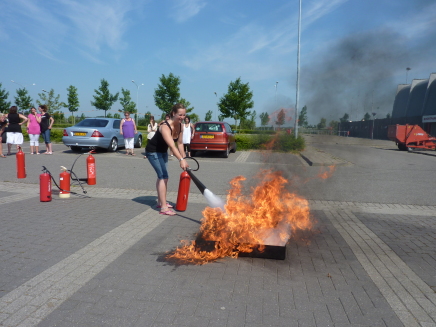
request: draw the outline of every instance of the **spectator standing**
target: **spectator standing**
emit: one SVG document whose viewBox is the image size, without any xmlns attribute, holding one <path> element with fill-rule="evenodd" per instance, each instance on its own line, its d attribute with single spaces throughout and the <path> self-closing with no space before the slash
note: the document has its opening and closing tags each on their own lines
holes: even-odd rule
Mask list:
<svg viewBox="0 0 436 327">
<path fill-rule="evenodd" d="M 30 112 L 28 116 L 27 129 L 28 135 L 29 133 L 30 143 L 30 154 L 34 155 L 34 150 L 37 155 L 39 155 L 39 139 L 41 132 L 40 124 L 41 122 L 41 115 L 37 112 L 36 108 L 32 107 Z"/>
<path fill-rule="evenodd" d="M 0 113 L 0 157 L 2 158 L 6 158 L 6 157 L 3 153 L 2 145 L 3 141 L 3 138 L 6 138 L 6 126 L 7 124 L 6 117 L 7 116 L 2 113 Z"/>
<path fill-rule="evenodd" d="M 148 132 L 147 139 L 150 140 L 152 139 L 156 132 L 158 128 L 158 125 L 155 120 L 153 115 L 151 115 L 150 118 L 150 123 L 148 124 L 147 131 Z M 144 160 L 145 159 L 148 157 L 144 156 Z"/>
<path fill-rule="evenodd" d="M 47 107 L 46 105 L 42 105 L 38 108 L 41 114 L 41 118 L 40 125 L 41 133 L 43 137 L 46 146 L 46 150 L 45 154 L 51 155 L 52 153 L 52 146 L 50 138 L 51 129 L 54 122 L 54 120 L 52 116 L 47 112 Z"/>
<path fill-rule="evenodd" d="M 172 210 L 169 209 L 173 206 L 167 203 L 167 194 L 168 172 L 167 168 L 168 160 L 168 148 L 170 148 L 180 163 L 180 167 L 185 170 L 189 167 L 182 155 L 183 150 L 183 146 L 181 134 L 182 128 L 182 124 L 186 114 L 186 109 L 183 104 L 177 103 L 172 108 L 170 120 L 165 120 L 159 127 L 153 138 L 148 143 L 146 147 L 146 156 L 152 166 L 155 170 L 157 175 L 156 187 L 157 191 L 158 203 L 157 208 L 160 208 L 160 214 L 172 216 L 177 214 Z M 177 142 L 177 146 L 176 148 L 175 142 Z"/>
<path fill-rule="evenodd" d="M 17 152 L 19 147 L 23 142 L 22 125 L 27 122 L 28 119 L 23 115 L 18 113 L 18 110 L 16 106 L 12 106 L 9 110 L 7 117 L 9 123 L 7 133 L 7 139 L 8 151 L 7 155 L 11 155 L 11 150 L 12 144 L 16 144 Z"/>
<path fill-rule="evenodd" d="M 190 123 L 190 117 L 186 116 L 184 120 L 183 129 L 183 141 L 185 156 L 191 157 L 190 146 L 191 139 L 193 138 L 194 134 L 194 128 L 193 124 Z"/>
<path fill-rule="evenodd" d="M 124 114 L 125 118 L 121 120 L 120 130 L 120 134 L 124 136 L 125 147 L 126 151 L 126 155 L 130 155 L 135 156 L 133 148 L 134 148 L 134 137 L 136 133 L 137 135 L 137 128 L 134 120 L 130 117 L 130 113 L 129 112 L 125 112 Z"/>
</svg>

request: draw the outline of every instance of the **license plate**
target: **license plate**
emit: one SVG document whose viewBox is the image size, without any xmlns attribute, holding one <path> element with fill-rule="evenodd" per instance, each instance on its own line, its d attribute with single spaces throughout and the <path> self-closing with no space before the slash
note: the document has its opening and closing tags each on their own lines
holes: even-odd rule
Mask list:
<svg viewBox="0 0 436 327">
<path fill-rule="evenodd" d="M 213 139 L 214 137 L 214 135 L 201 135 L 201 138 L 206 139 Z"/>
<path fill-rule="evenodd" d="M 85 136 L 88 134 L 85 132 L 74 132 L 73 135 L 76 136 Z"/>
</svg>

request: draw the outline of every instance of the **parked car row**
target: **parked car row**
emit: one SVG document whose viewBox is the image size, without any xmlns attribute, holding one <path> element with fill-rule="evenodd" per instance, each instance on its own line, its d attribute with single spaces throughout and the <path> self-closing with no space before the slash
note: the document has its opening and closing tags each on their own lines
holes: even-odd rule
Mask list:
<svg viewBox="0 0 436 327">
<path fill-rule="evenodd" d="M 64 129 L 62 139 L 63 143 L 74 151 L 79 151 L 83 148 L 101 148 L 106 149 L 111 152 L 115 152 L 120 147 L 124 147 L 124 138 L 120 131 L 120 127 L 121 119 L 107 118 L 86 118 L 75 125 Z M 216 121 L 206 121 L 204 122 L 197 122 L 194 127 L 195 130 L 193 139 L 191 141 L 191 155 L 193 156 L 200 151 L 217 151 L 222 152 L 223 157 L 227 158 L 230 152 L 236 152 L 236 141 L 235 134 L 228 123 Z M 142 133 L 138 132 L 135 136 L 134 143 L 135 148 L 141 148 L 143 138 Z"/>
<path fill-rule="evenodd" d="M 62 139 L 63 143 L 74 151 L 79 151 L 83 148 L 104 148 L 111 152 L 115 152 L 120 147 L 124 147 L 124 138 L 122 134 L 120 134 L 120 127 L 121 119 L 107 118 L 86 118 L 75 125 L 64 129 Z M 134 143 L 135 148 L 139 148 L 142 146 L 143 134 L 139 132 L 135 134 Z"/>
</svg>

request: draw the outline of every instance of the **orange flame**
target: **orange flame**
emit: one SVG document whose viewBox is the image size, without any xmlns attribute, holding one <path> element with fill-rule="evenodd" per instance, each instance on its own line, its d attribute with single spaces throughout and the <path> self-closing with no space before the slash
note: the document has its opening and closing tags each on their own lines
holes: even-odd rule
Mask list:
<svg viewBox="0 0 436 327">
<path fill-rule="evenodd" d="M 324 179 L 330 178 L 333 174 L 336 168 L 335 165 L 332 165 L 328 167 L 329 169 L 329 171 L 321 172 L 319 173 L 318 177 Z"/>
<path fill-rule="evenodd" d="M 199 236 L 202 240 L 215 241 L 213 251 L 202 251 L 197 245 L 195 241 L 183 241 L 183 246 L 178 248 L 174 252 L 167 255 L 167 259 L 183 263 L 204 264 L 226 256 L 237 257 L 239 252 L 251 252 L 256 245 L 274 245 L 285 246 L 292 233 L 298 230 L 312 230 L 312 222 L 310 217 L 308 201 L 286 190 L 285 186 L 288 182 L 279 171 L 264 170 L 256 177 L 261 178 L 260 183 L 252 189 L 252 194 L 248 196 L 243 196 L 241 182 L 245 180 L 244 176 L 235 177 L 230 183 L 232 187 L 228 194 L 224 212 L 218 208 L 205 207 Z M 264 247 L 260 246 L 258 250 L 262 251 Z"/>
</svg>

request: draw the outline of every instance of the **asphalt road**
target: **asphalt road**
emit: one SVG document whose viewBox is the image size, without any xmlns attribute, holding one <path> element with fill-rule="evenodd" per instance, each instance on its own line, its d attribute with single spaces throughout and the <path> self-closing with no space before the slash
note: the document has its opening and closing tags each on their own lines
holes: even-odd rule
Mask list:
<svg viewBox="0 0 436 327">
<path fill-rule="evenodd" d="M 223 158 L 217 153 L 201 153 L 196 157 L 201 167 L 195 174 L 213 193 L 223 195 L 228 193 L 230 179 L 241 175 L 247 178 L 245 184 L 247 190 L 258 182 L 254 177 L 265 169 L 280 170 L 289 181 L 287 188 L 311 200 L 327 200 L 357 202 L 431 205 L 435 203 L 434 195 L 436 156 L 398 151 L 394 143 L 389 141 L 369 140 L 331 136 L 306 136 L 308 145 L 325 152 L 332 157 L 344 160 L 346 164 L 333 167 L 319 166 L 310 166 L 297 154 L 250 152 L 238 151 L 227 159 Z M 115 153 L 100 151 L 95 155 L 97 171 L 97 187 L 145 190 L 154 190 L 156 178 L 155 173 L 148 161 L 142 158 L 143 149 L 135 149 L 136 157 L 126 156 L 123 149 Z M 15 155 L 0 160 L 0 180 L 4 181 L 37 184 L 43 165 L 57 178 L 61 165 L 74 171 L 79 178 L 86 178 L 86 154 L 80 156 L 61 144 L 54 144 L 54 155 L 30 155 L 25 143 L 27 179 L 16 179 Z M 169 192 L 176 192 L 178 188 L 178 181 L 181 170 L 176 159 L 170 157 L 169 168 L 170 173 Z M 319 176 L 329 172 L 329 177 L 324 179 Z M 190 192 L 199 193 L 194 185 Z M 192 161 L 191 165 L 194 169 L 196 164 Z"/>
</svg>

